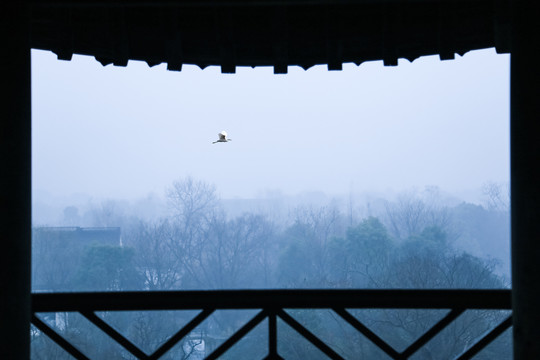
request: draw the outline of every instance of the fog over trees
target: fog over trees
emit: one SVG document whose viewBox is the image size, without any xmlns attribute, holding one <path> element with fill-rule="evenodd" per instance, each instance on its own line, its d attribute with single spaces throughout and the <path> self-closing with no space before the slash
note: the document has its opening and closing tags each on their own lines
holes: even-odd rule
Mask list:
<svg viewBox="0 0 540 360">
<path fill-rule="evenodd" d="M 509 57 L 486 48 L 446 62 L 430 55 L 411 62 L 401 58 L 397 67 L 384 67 L 381 61 L 344 65 L 342 71 L 330 71 L 318 65 L 308 71 L 290 66 L 286 76 L 275 76 L 271 68 L 238 68 L 235 75 L 221 74 L 218 67 L 184 66 L 181 72 L 168 72 L 164 64 L 149 68 L 144 62 L 130 61 L 129 67 L 102 66 L 91 57 L 75 55 L 70 62 L 59 61 L 54 53 L 32 49 L 32 284 L 34 292 L 221 289 L 314 288 L 510 288 L 510 217 L 508 184 L 498 182 L 509 179 Z M 197 314 L 189 311 L 150 311 L 146 312 L 103 312 L 97 314 L 149 354 Z M 329 310 L 296 310 L 286 311 L 347 359 L 386 359 L 385 355 Z M 446 310 L 380 310 L 350 311 L 398 351 L 403 349 L 446 314 Z M 446 330 L 427 344 L 413 359 L 448 359 L 459 353 L 505 314 L 494 311 L 466 311 Z M 217 311 L 164 358 L 199 360 L 247 321 L 250 311 Z M 131 359 L 130 355 L 76 313 L 39 315 L 92 359 Z M 317 359 L 326 357 L 278 319 L 278 351 L 284 359 Z M 226 359 L 257 359 L 267 355 L 267 324 L 262 323 L 222 357 Z M 66 359 L 71 358 L 34 328 L 32 334 L 32 359 Z M 508 331 L 474 359 L 511 359 L 511 339 Z M 220 130 L 226 130 L 235 141 L 225 144 L 212 144 Z M 418 184 L 436 184 L 440 187 L 410 188 Z"/>
<path fill-rule="evenodd" d="M 33 291 L 96 291 L 279 288 L 409 288 L 413 289 L 480 288 L 509 288 L 509 206 L 507 189 L 504 184 L 489 183 L 484 186 L 485 204 L 473 204 L 450 198 L 434 187 L 401 193 L 388 199 L 372 197 L 362 203 L 351 195 L 341 199 L 312 196 L 313 201 L 294 201 L 281 195 L 250 201 L 220 199 L 214 185 L 187 176 L 174 182 L 164 192 L 163 201 L 156 197 L 134 204 L 113 200 L 102 201 L 83 210 L 75 205 L 65 206 L 59 223 L 35 224 L 33 242 Z M 355 314 L 396 348 L 404 348 L 444 315 L 445 311 L 411 310 L 361 310 Z M 151 351 L 194 315 L 187 312 L 140 312 L 136 313 L 107 313 L 101 314 L 136 343 Z M 385 358 L 382 354 L 353 331 L 336 320 L 329 311 L 295 311 L 290 312 L 307 327 L 334 346 L 347 358 Z M 468 311 L 419 353 L 421 359 L 449 358 L 459 352 L 503 315 L 487 311 Z M 203 342 L 208 350 L 241 325 L 247 312 L 221 311 L 216 314 L 169 354 L 171 358 L 198 359 L 197 345 Z M 120 349 L 103 339 L 82 319 L 73 314 L 56 315 L 48 320 L 80 347 L 99 358 L 130 358 Z M 288 359 L 320 358 L 318 350 L 298 339 L 292 330 L 280 324 L 280 352 Z M 266 334 L 262 329 L 256 330 L 234 349 L 226 354 L 226 358 L 253 358 L 266 350 L 257 345 Z M 33 332 L 33 359 L 62 358 L 61 352 L 38 332 Z M 506 359 L 510 351 L 510 337 L 504 336 L 479 355 L 479 359 Z M 119 228 L 121 241 L 93 239 L 92 235 L 112 227 Z M 56 225 L 81 232 L 80 242 L 58 233 Z M 140 216 L 145 213 L 138 206 L 160 209 L 150 217 Z"/>
</svg>

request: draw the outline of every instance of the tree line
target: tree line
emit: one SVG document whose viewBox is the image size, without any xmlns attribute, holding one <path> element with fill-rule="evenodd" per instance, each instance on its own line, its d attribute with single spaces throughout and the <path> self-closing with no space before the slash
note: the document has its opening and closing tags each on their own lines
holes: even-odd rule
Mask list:
<svg viewBox="0 0 540 360">
<path fill-rule="evenodd" d="M 58 250 L 63 253 L 48 269 L 34 267 L 34 271 L 51 279 L 50 291 L 94 291 L 269 288 L 410 288 L 418 289 L 473 288 L 503 288 L 509 286 L 507 280 L 495 272 L 497 263 L 476 256 L 453 245 L 459 236 L 470 236 L 470 226 L 456 227 L 456 219 L 470 220 L 471 212 L 500 217 L 501 209 L 479 209 L 477 205 L 463 204 L 452 208 L 413 197 L 402 197 L 393 202 L 385 202 L 383 213 L 356 219 L 333 206 L 304 206 L 293 210 L 287 223 L 278 223 L 263 213 L 245 213 L 231 218 L 222 208 L 214 185 L 190 178 L 175 181 L 166 191 L 169 215 L 156 220 L 132 219 L 122 229 L 122 247 L 96 244 L 80 250 L 80 260 L 74 265 L 69 246 Z M 359 310 L 352 313 L 399 350 L 406 347 L 445 314 L 443 310 Z M 347 358 L 383 359 L 384 355 L 361 336 L 337 320 L 330 311 L 298 311 L 289 312 Z M 500 319 L 503 314 L 486 311 L 467 311 L 442 334 L 431 341 L 418 353 L 421 359 L 446 359 L 458 354 L 477 337 Z M 159 312 L 134 314 L 106 313 L 102 315 L 150 351 L 164 341 L 188 318 L 187 314 Z M 217 314 L 169 354 L 170 358 L 197 359 L 196 345 L 204 341 L 207 349 L 238 327 L 247 315 L 241 312 L 222 311 Z M 98 358 L 129 358 L 128 354 L 103 340 L 96 346 L 97 333 L 74 315 L 60 322 L 62 331 Z M 287 359 L 325 358 L 315 348 L 301 339 L 285 325 L 280 325 L 280 354 Z M 264 329 L 256 330 L 224 358 L 264 358 L 265 347 L 259 346 L 265 335 Z M 510 359 L 510 339 L 507 334 L 477 357 L 481 359 Z M 33 358 L 47 358 L 56 349 L 40 335 L 33 336 Z M 83 337 L 82 327 L 91 338 Z"/>
</svg>

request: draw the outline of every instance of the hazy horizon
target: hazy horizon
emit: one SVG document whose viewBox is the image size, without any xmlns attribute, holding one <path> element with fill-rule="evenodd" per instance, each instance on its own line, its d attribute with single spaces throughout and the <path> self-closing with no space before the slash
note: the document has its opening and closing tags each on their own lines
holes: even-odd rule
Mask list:
<svg viewBox="0 0 540 360">
<path fill-rule="evenodd" d="M 237 75 L 221 74 L 219 68 L 212 67 L 202 70 L 194 66 L 184 66 L 182 72 L 170 72 L 162 65 L 150 68 L 144 63 L 130 61 L 127 67 L 102 66 L 93 58 L 77 55 L 70 62 L 58 61 L 54 53 L 32 50 L 33 192 L 38 198 L 47 193 L 53 198 L 67 198 L 83 194 L 95 199 L 107 198 L 133 200 L 153 194 L 161 195 L 174 180 L 188 176 L 214 184 L 222 198 L 258 198 L 271 191 L 291 195 L 308 192 L 323 192 L 330 195 L 353 193 L 395 193 L 433 185 L 459 197 L 466 197 L 487 182 L 509 182 L 509 55 L 495 55 L 494 49 L 470 52 L 451 61 L 441 61 L 436 57 L 423 57 L 411 63 L 400 59 L 398 67 L 384 67 L 380 61 L 359 65 L 345 64 L 343 71 L 331 72 L 321 65 L 306 71 L 290 66 L 288 75 L 274 75 L 271 68 L 237 69 Z M 233 142 L 213 144 L 220 130 L 226 130 Z"/>
</svg>

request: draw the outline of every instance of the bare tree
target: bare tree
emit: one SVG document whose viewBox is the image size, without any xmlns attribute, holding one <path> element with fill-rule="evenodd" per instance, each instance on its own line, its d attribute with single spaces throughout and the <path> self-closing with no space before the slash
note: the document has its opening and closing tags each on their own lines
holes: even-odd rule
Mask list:
<svg viewBox="0 0 540 360">
<path fill-rule="evenodd" d="M 173 182 L 172 186 L 166 190 L 167 201 L 173 218 L 186 229 L 192 230 L 193 226 L 206 222 L 210 219 L 211 215 L 216 209 L 218 205 L 218 195 L 217 197 L 215 186 L 202 181 L 195 180 L 191 177 L 187 177 Z"/>
<path fill-rule="evenodd" d="M 180 287 L 183 272 L 181 263 L 177 257 L 170 251 L 171 245 L 174 241 L 173 233 L 174 231 L 173 227 L 167 219 L 163 219 L 153 224 L 140 221 L 137 226 L 124 236 L 124 243 L 136 249 L 135 263 L 144 280 L 145 287 L 150 290 L 165 290 L 174 289 Z"/>
<path fill-rule="evenodd" d="M 306 206 L 296 208 L 294 212 L 294 222 L 285 232 L 283 243 L 285 250 L 281 259 L 281 265 L 279 269 L 280 281 L 286 286 L 304 287 L 309 286 L 328 286 L 332 284 L 333 278 L 331 262 L 334 260 L 331 247 L 333 238 L 344 235 L 346 226 L 346 220 L 342 213 L 334 206 L 326 206 L 318 207 Z"/>
<path fill-rule="evenodd" d="M 124 214 L 117 201 L 109 199 L 101 202 L 98 206 L 94 206 L 90 211 L 91 212 L 92 226 L 105 227 L 117 226 L 121 226 L 124 219 Z"/>
<path fill-rule="evenodd" d="M 204 251 L 204 255 L 201 269 L 209 286 L 216 288 L 232 288 L 258 286 L 267 286 L 269 282 L 270 264 L 273 258 L 272 253 L 271 239 L 274 231 L 272 226 L 263 215 L 245 214 L 234 219 L 227 221 L 223 218 L 215 218 L 208 234 L 208 241 Z"/>
<path fill-rule="evenodd" d="M 486 200 L 486 205 L 488 210 L 495 211 L 504 212 L 508 212 L 510 208 L 510 189 L 508 183 L 487 182 L 482 185 L 482 192 Z"/>
<path fill-rule="evenodd" d="M 204 287 L 201 275 L 201 268 L 203 260 L 203 255 L 211 222 L 219 213 L 217 193 L 214 186 L 205 182 L 194 180 L 191 176 L 175 181 L 166 192 L 168 205 L 171 212 L 171 227 L 169 249 L 180 263 L 185 274 L 194 282 L 197 287 Z"/>
<path fill-rule="evenodd" d="M 458 236 L 451 233 L 450 225 L 451 223 L 451 217 L 448 207 L 441 203 L 438 188 L 429 187 L 421 194 L 413 191 L 400 194 L 394 202 L 385 201 L 385 216 L 383 217 L 390 232 L 394 238 L 402 240 L 418 234 L 425 228 L 429 226 L 435 226 L 441 228 L 452 238 Z"/>
</svg>

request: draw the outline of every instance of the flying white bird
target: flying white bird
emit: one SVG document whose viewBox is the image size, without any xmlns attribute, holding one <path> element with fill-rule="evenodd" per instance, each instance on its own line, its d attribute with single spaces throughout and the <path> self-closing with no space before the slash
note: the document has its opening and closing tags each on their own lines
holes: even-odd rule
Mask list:
<svg viewBox="0 0 540 360">
<path fill-rule="evenodd" d="M 213 142 L 213 144 L 220 142 L 225 142 L 232 141 L 232 139 L 227 139 L 227 133 L 224 131 L 223 131 L 218 134 L 219 138 L 218 140 Z"/>
</svg>

